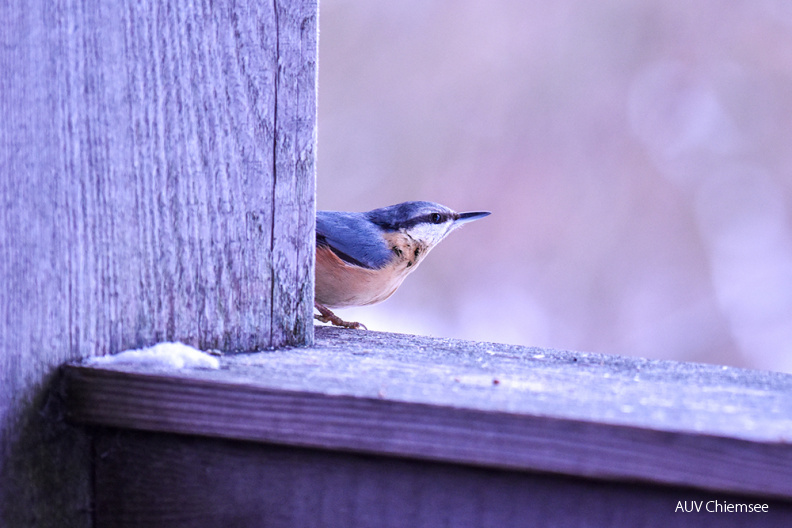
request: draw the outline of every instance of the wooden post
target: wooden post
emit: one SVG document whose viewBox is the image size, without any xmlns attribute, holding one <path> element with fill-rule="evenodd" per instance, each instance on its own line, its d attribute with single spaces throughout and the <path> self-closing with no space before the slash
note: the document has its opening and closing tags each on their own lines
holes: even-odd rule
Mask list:
<svg viewBox="0 0 792 528">
<path fill-rule="evenodd" d="M 243 351 L 312 343 L 312 327 L 317 0 L 177 2 L 46 2 L 0 2 L 0 285 L 0 526 L 88 526 L 91 520 L 86 438 L 58 422 L 58 401 L 45 391 L 54 368 L 66 361 L 175 339 L 203 348 Z"/>
</svg>

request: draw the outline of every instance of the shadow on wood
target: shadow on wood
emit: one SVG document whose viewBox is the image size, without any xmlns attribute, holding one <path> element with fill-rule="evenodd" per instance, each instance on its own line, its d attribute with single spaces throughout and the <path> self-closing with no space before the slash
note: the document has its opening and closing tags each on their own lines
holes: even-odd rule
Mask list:
<svg viewBox="0 0 792 528">
<path fill-rule="evenodd" d="M 680 487 L 662 487 L 581 479 L 540 473 L 503 471 L 469 466 L 172 435 L 100 429 L 97 433 L 96 454 L 97 528 L 167 526 L 175 528 L 217 526 L 285 528 L 302 527 L 350 528 L 355 527 L 399 528 L 576 527 L 584 526 L 664 528 L 698 526 L 738 527 L 753 526 L 785 527 L 792 513 L 792 503 L 752 499 L 746 502 L 767 504 L 767 513 L 742 514 L 706 513 L 706 502 L 745 503 L 744 497 Z M 679 502 L 703 504 L 701 513 L 677 511 Z"/>
</svg>

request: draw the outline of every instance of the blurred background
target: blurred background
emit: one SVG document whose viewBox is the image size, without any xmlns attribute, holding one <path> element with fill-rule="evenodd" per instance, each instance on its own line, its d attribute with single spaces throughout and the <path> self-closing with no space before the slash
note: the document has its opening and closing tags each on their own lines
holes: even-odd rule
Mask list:
<svg viewBox="0 0 792 528">
<path fill-rule="evenodd" d="M 468 225 L 443 241 L 387 302 L 371 307 L 338 311 L 341 317 L 366 323 L 369 329 L 597 352 L 713 363 L 792 372 L 792 3 L 787 0 L 698 1 L 668 0 L 400 0 L 394 3 L 365 0 L 321 0 L 320 10 L 318 209 L 362 211 L 407 200 L 434 200 L 459 211 L 492 210 L 492 216 Z"/>
</svg>

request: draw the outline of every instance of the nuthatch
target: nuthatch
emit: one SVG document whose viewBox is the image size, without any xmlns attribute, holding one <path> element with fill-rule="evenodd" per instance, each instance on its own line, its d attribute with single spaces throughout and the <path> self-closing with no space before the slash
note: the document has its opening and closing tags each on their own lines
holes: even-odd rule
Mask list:
<svg viewBox="0 0 792 528">
<path fill-rule="evenodd" d="M 459 213 L 439 204 L 422 201 L 412 201 L 364 212 L 317 211 L 316 223 L 315 306 L 321 314 L 315 316 L 318 320 L 349 328 L 366 328 L 359 323 L 343 321 L 328 308 L 337 308 L 368 305 L 382 302 L 393 294 L 409 273 L 415 270 L 429 252 L 452 231 L 465 223 L 487 216 L 491 212 L 471 212 Z"/>
</svg>

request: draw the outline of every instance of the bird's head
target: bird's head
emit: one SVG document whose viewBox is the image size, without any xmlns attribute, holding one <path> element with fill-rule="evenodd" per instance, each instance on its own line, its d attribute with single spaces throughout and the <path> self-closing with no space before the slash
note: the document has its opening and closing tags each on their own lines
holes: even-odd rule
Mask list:
<svg viewBox="0 0 792 528">
<path fill-rule="evenodd" d="M 411 201 L 373 210 L 367 213 L 369 220 L 384 230 L 392 232 L 400 231 L 406 234 L 425 247 L 427 252 L 441 241 L 451 232 L 465 223 L 487 216 L 491 212 L 470 212 L 458 213 L 440 204 L 423 201 Z"/>
</svg>

